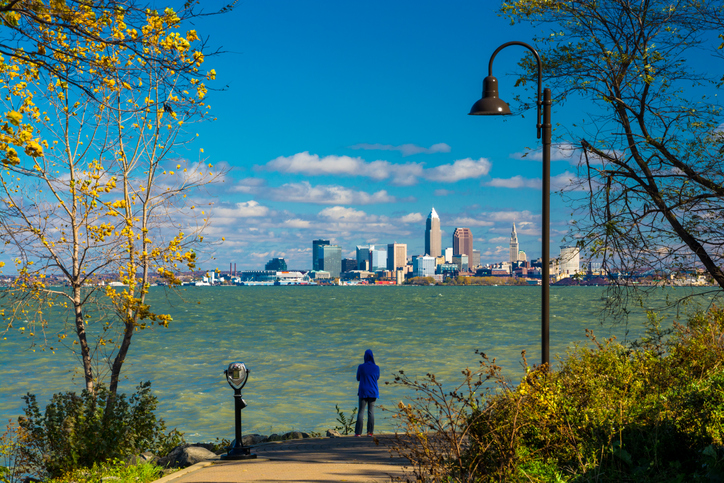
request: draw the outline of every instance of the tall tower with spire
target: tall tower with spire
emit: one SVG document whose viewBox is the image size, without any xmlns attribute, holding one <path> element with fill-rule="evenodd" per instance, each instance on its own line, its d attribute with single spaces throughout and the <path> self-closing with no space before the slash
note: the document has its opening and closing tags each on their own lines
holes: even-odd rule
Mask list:
<svg viewBox="0 0 724 483">
<path fill-rule="evenodd" d="M 425 251 L 427 255 L 434 257 L 441 257 L 441 241 L 440 218 L 433 207 L 426 221 L 425 244 Z"/>
<path fill-rule="evenodd" d="M 510 262 L 513 263 L 519 261 L 519 246 L 516 229 L 515 223 L 513 223 L 511 236 L 510 243 Z"/>
</svg>

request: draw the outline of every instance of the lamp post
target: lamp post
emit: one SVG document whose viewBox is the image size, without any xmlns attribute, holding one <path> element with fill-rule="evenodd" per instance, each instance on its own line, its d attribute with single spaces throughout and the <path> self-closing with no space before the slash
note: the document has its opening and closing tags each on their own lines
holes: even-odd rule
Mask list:
<svg viewBox="0 0 724 483">
<path fill-rule="evenodd" d="M 492 73 L 493 62 L 497 54 L 506 47 L 514 45 L 525 47 L 533 53 L 537 62 L 538 78 L 536 102 L 537 106 L 537 138 L 542 140 L 543 146 L 542 159 L 543 163 L 542 186 L 542 302 L 542 364 L 550 365 L 549 352 L 549 275 L 550 223 L 550 158 L 552 134 L 550 115 L 552 101 L 550 89 L 546 88 L 541 97 L 542 83 L 542 64 L 538 52 L 528 44 L 518 41 L 510 41 L 497 48 L 492 55 L 489 62 L 488 75 L 483 82 L 483 97 L 473 105 L 469 115 L 510 115 L 511 111 L 507 103 L 498 97 L 498 82 Z"/>
</svg>

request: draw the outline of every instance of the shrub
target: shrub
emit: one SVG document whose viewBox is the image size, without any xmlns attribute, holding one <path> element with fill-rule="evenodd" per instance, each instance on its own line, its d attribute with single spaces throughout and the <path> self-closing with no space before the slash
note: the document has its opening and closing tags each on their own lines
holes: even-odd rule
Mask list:
<svg viewBox="0 0 724 483">
<path fill-rule="evenodd" d="M 528 367 L 523 356 L 525 374 L 517 386 L 510 385 L 500 374 L 500 369 L 483 356 L 479 371 L 464 371 L 466 382 L 449 392 L 431 375 L 419 383 L 401 375 L 394 383 L 410 386 L 417 393 L 410 404 L 401 403 L 395 413 L 405 434 L 398 439 L 397 450 L 412 461 L 415 481 L 558 481 L 637 482 L 724 481 L 724 311 L 714 308 L 705 314 L 697 314 L 685 325 L 675 324 L 670 331 L 661 331 L 659 318 L 650 315 L 647 336 L 627 347 L 611 339 L 598 341 L 591 331 L 587 334 L 593 345 L 587 347 L 577 346 L 562 359 L 558 370 Z"/>
<path fill-rule="evenodd" d="M 84 390 L 79 396 L 72 392 L 54 394 L 42 415 L 34 395 L 29 394 L 23 397 L 26 404 L 24 418 L 19 418 L 19 439 L 18 462 L 24 466 L 26 472 L 44 479 L 59 477 L 67 472 L 80 468 L 91 468 L 94 464 L 117 458 L 124 458 L 146 451 L 164 453 L 183 441 L 183 435 L 174 430 L 167 433 L 164 421 L 155 417 L 157 398 L 151 393 L 150 382 L 139 384 L 136 392 L 128 400 L 124 394 L 117 394 L 111 399 L 106 388 L 100 385 L 94 395 Z"/>
</svg>

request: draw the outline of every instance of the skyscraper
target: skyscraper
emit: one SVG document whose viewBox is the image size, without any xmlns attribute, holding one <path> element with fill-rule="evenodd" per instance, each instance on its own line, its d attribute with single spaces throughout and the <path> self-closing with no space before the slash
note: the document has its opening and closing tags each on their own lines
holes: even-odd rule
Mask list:
<svg viewBox="0 0 724 483">
<path fill-rule="evenodd" d="M 387 258 L 387 270 L 393 271 L 405 267 L 407 263 L 407 244 L 402 244 L 394 243 L 392 244 L 388 244 L 387 249 L 388 253 Z"/>
<path fill-rule="evenodd" d="M 356 248 L 357 270 L 370 270 L 371 265 L 370 254 L 371 251 L 374 250 L 374 245 L 365 245 L 361 246 L 357 246 Z"/>
<path fill-rule="evenodd" d="M 327 245 L 320 246 L 320 251 L 321 253 L 319 261 L 320 269 L 329 272 L 331 278 L 339 278 L 341 271 L 341 247 L 337 245 Z"/>
<path fill-rule="evenodd" d="M 470 261 L 472 257 L 473 251 L 473 237 L 469 228 L 456 228 L 453 234 L 453 256 L 460 255 L 468 255 Z"/>
<path fill-rule="evenodd" d="M 316 271 L 317 270 L 321 270 L 320 263 L 320 259 L 322 255 L 322 251 L 321 247 L 325 245 L 329 245 L 331 241 L 327 240 L 318 239 L 313 241 L 313 262 L 312 269 Z"/>
<path fill-rule="evenodd" d="M 441 257 L 441 241 L 440 218 L 433 207 L 426 221 L 425 244 L 425 251 L 427 255 L 434 257 Z"/>
<path fill-rule="evenodd" d="M 519 247 L 516 229 L 515 227 L 515 223 L 513 223 L 510 244 L 510 263 L 518 262 L 519 258 Z"/>
</svg>

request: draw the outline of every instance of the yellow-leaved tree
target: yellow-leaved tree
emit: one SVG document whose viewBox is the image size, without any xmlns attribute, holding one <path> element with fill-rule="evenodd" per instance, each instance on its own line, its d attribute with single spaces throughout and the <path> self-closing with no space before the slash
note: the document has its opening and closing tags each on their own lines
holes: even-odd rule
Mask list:
<svg viewBox="0 0 724 483">
<path fill-rule="evenodd" d="M 154 323 L 165 326 L 172 320 L 167 314 L 155 313 L 145 300 L 154 277 L 172 286 L 179 282 L 175 275 L 181 268 L 194 268 L 196 256 L 192 246 L 204 240 L 200 234 L 208 221 L 186 202 L 186 195 L 221 177 L 202 161 L 188 162 L 176 156 L 175 149 L 191 140 L 184 129 L 208 116 L 205 83 L 215 78 L 214 70 L 204 70 L 203 44 L 194 30 L 182 31 L 182 17 L 170 8 L 163 11 L 118 8 L 118 1 L 106 9 L 104 2 L 51 2 L 49 7 L 41 2 L 9 2 L 16 5 L 36 7 L 34 29 L 44 62 L 22 53 L 0 57 L 0 100 L 4 105 L 0 128 L 0 224 L 0 236 L 8 253 L 13 253 L 18 275 L 9 290 L 3 291 L 6 330 L 19 330 L 30 337 L 35 348 L 50 350 L 68 346 L 81 361 L 86 390 L 93 393 L 99 380 L 108 377 L 111 397 L 117 392 L 119 379 L 134 333 Z M 16 12 L 5 13 L 5 22 L 22 23 L 23 17 Z M 59 314 L 67 314 L 64 326 L 54 326 Z M 109 279 L 123 283 L 118 287 L 107 286 Z M 99 328 L 89 336 L 88 322 Z"/>
</svg>

